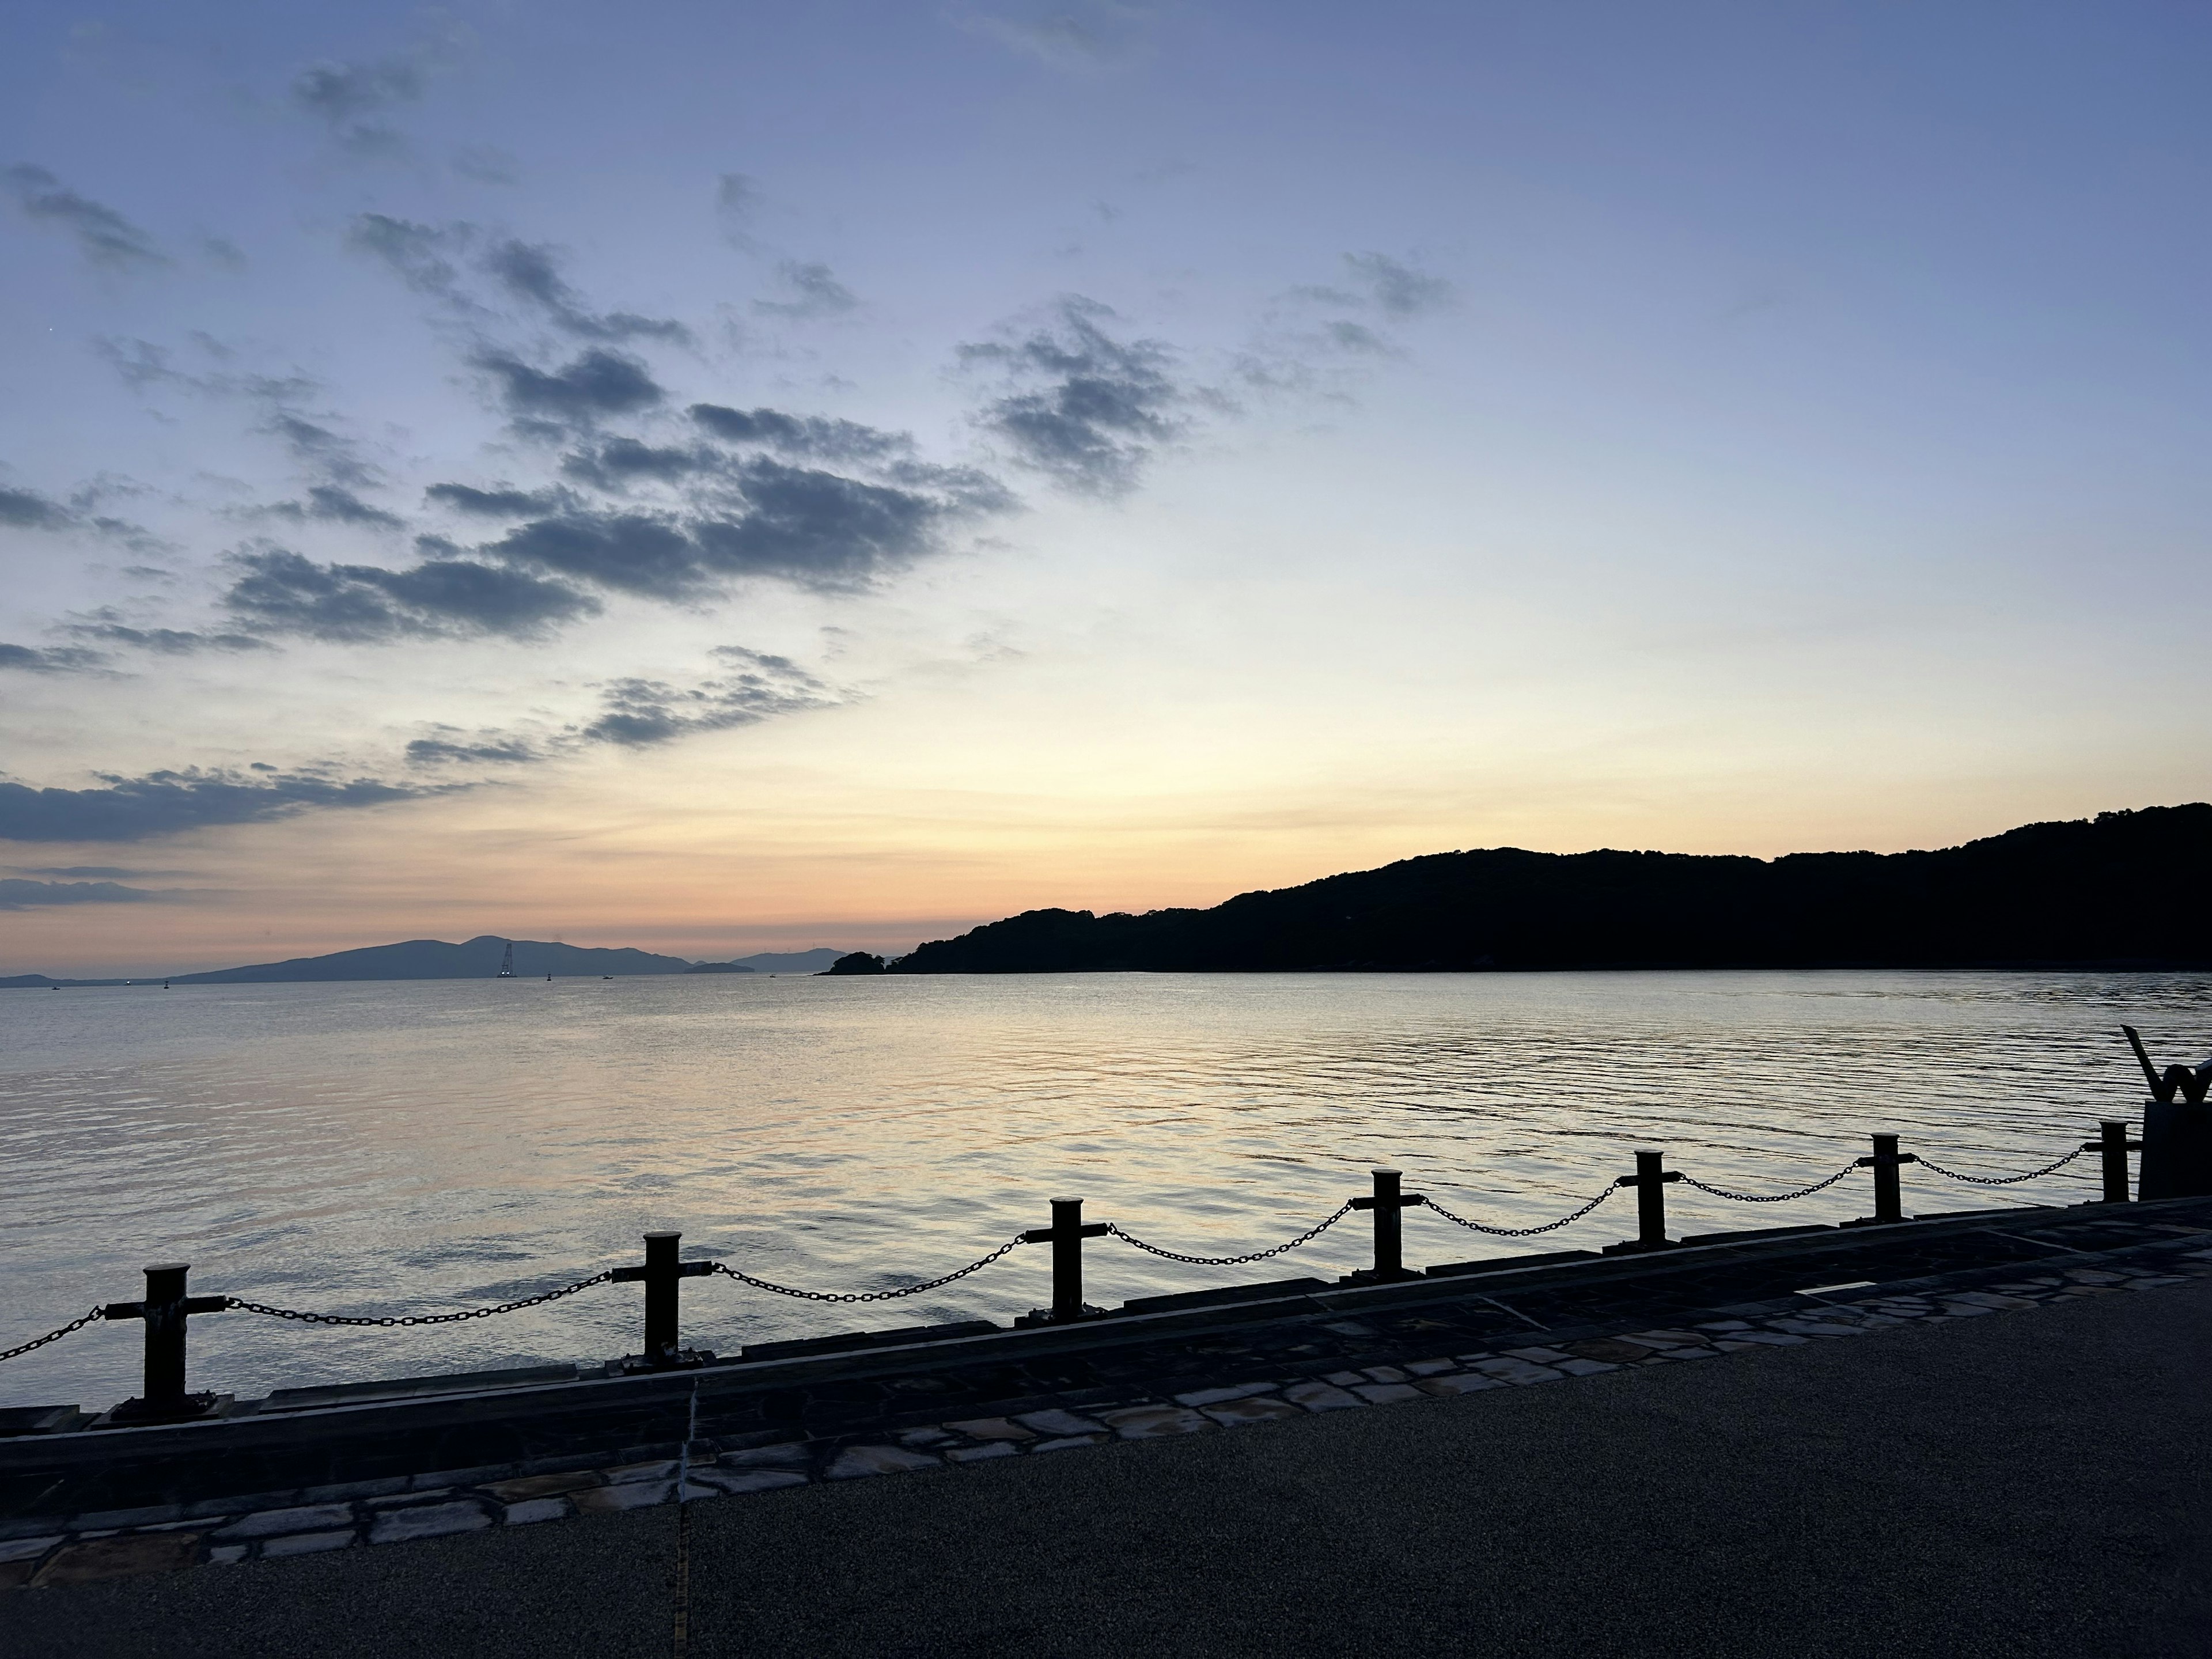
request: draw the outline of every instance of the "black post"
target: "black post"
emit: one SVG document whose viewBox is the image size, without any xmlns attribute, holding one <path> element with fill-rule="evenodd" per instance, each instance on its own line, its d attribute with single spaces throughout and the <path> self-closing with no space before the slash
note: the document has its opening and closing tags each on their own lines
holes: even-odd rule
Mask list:
<svg viewBox="0 0 2212 1659">
<path fill-rule="evenodd" d="M 102 1310 L 106 1319 L 140 1318 L 144 1323 L 143 1394 L 116 1408 L 117 1420 L 174 1419 L 196 1415 L 213 1407 L 212 1399 L 189 1395 L 186 1391 L 186 1329 L 190 1315 L 224 1310 L 230 1304 L 228 1297 L 191 1297 L 187 1290 L 188 1263 L 161 1263 L 144 1267 L 146 1293 L 143 1301 L 106 1304 Z"/>
<path fill-rule="evenodd" d="M 1108 1233 L 1108 1223 L 1084 1224 L 1081 1198 L 1055 1198 L 1050 1200 L 1054 1222 L 1050 1227 L 1029 1231 L 1021 1236 L 1025 1243 L 1049 1242 L 1053 1246 L 1053 1300 L 1049 1316 L 1051 1322 L 1068 1322 L 1081 1318 L 1086 1310 L 1083 1291 L 1082 1239 Z"/>
<path fill-rule="evenodd" d="M 1648 1249 L 1668 1243 L 1662 1170 L 1662 1153 L 1658 1151 L 1638 1151 L 1636 1155 L 1640 1244 Z"/>
<path fill-rule="evenodd" d="M 642 1281 L 645 1285 L 644 1364 L 655 1369 L 686 1363 L 687 1358 L 678 1346 L 678 1282 L 681 1278 L 710 1273 L 715 1265 L 710 1261 L 682 1262 L 678 1260 L 681 1231 L 655 1231 L 643 1234 L 647 1256 L 643 1265 L 614 1269 L 611 1276 L 615 1282 Z M 710 1355 L 689 1356 L 690 1364 Z"/>
<path fill-rule="evenodd" d="M 180 1406 L 186 1391 L 186 1284 L 189 1263 L 164 1263 L 145 1267 L 143 1399 L 158 1410 Z"/>
<path fill-rule="evenodd" d="M 1673 1246 L 1667 1235 L 1663 1186 L 1680 1179 L 1680 1172 L 1662 1170 L 1663 1152 L 1641 1149 L 1636 1152 L 1637 1175 L 1616 1178 L 1616 1186 L 1637 1188 L 1638 1198 L 1639 1235 L 1635 1242 L 1607 1248 L 1608 1253 L 1660 1249 Z"/>
<path fill-rule="evenodd" d="M 646 1249 L 644 1352 L 650 1359 L 665 1360 L 677 1350 L 678 1333 L 678 1296 L 676 1268 L 681 1231 L 654 1231 L 642 1235 Z"/>
<path fill-rule="evenodd" d="M 1376 1277 L 1395 1276 L 1402 1271 L 1401 1170 L 1379 1168 L 1371 1170 L 1373 1212 L 1373 1270 Z"/>
<path fill-rule="evenodd" d="M 1354 1210 L 1372 1210 L 1374 1217 L 1374 1257 L 1372 1268 L 1346 1275 L 1348 1282 L 1366 1283 L 1410 1278 L 1402 1263 L 1401 1210 L 1425 1203 L 1425 1194 L 1401 1192 L 1402 1171 L 1390 1167 L 1371 1170 L 1371 1194 L 1351 1200 Z"/>
<path fill-rule="evenodd" d="M 1056 1322 L 1079 1319 L 1085 1305 L 1084 1298 L 1082 1241 L 1084 1235 L 1081 1198 L 1055 1198 L 1050 1201 L 1053 1212 L 1052 1242 L 1053 1316 Z"/>
<path fill-rule="evenodd" d="M 2100 1121 L 2101 1138 L 2083 1144 L 2083 1151 L 2100 1151 L 2102 1155 L 2103 1201 L 2124 1203 L 2130 1200 L 2128 1152 L 2140 1149 L 2142 1143 L 2130 1139 L 2125 1121 Z"/>
<path fill-rule="evenodd" d="M 1900 1165 L 1918 1161 L 1916 1155 L 1899 1153 L 1898 1134 L 1873 1133 L 1874 1154 L 1856 1160 L 1857 1166 L 1873 1169 L 1876 1214 L 1871 1218 L 1875 1225 L 1902 1221 Z"/>
</svg>

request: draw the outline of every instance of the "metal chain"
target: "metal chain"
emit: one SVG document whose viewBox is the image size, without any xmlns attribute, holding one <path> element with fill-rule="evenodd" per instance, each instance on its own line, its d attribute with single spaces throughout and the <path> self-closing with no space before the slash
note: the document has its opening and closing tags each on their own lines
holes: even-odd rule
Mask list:
<svg viewBox="0 0 2212 1659">
<path fill-rule="evenodd" d="M 1349 1200 L 1328 1218 L 1285 1243 L 1245 1255 L 1213 1258 L 1181 1254 L 1141 1241 L 1114 1223 L 1108 1225 L 1108 1234 L 1152 1255 L 1186 1264 L 1212 1266 L 1239 1265 L 1261 1261 L 1286 1253 L 1311 1241 L 1352 1212 L 1353 1206 Z"/>
<path fill-rule="evenodd" d="M 227 1298 L 227 1308 L 316 1325 L 356 1327 L 402 1328 L 447 1324 L 503 1314 L 563 1298 L 611 1279 L 611 1270 L 550 1291 L 493 1306 L 439 1314 L 393 1316 L 359 1316 L 331 1315 L 278 1308 L 234 1297 Z"/>
<path fill-rule="evenodd" d="M 1710 1185 L 1685 1172 L 1677 1171 L 1684 1182 L 1705 1193 L 1728 1200 L 1747 1202 L 1776 1202 L 1790 1200 L 1816 1193 L 1839 1182 L 1853 1173 L 1859 1167 L 1855 1161 L 1830 1176 L 1805 1188 L 1784 1193 L 1768 1194 L 1750 1194 L 1731 1191 Z"/>
<path fill-rule="evenodd" d="M 1557 1230 L 1586 1216 L 1607 1201 L 1620 1188 L 1609 1184 L 1589 1201 L 1571 1213 L 1554 1221 L 1534 1227 L 1517 1229 L 1494 1227 L 1462 1217 L 1446 1209 L 1431 1198 L 1423 1197 L 1422 1202 L 1445 1219 L 1474 1231 L 1496 1237 L 1528 1237 Z"/>
<path fill-rule="evenodd" d="M 815 1291 L 787 1286 L 756 1278 L 725 1263 L 714 1263 L 713 1271 L 757 1289 L 804 1300 L 838 1304 L 866 1304 L 897 1299 L 936 1289 L 975 1272 L 1001 1259 L 1025 1242 L 1019 1234 L 987 1255 L 939 1278 L 921 1284 L 881 1291 L 840 1293 Z"/>
<path fill-rule="evenodd" d="M 1917 1159 L 1920 1164 L 1934 1172 L 1956 1181 L 1977 1185 L 1998 1186 L 2018 1183 L 2046 1176 L 2081 1157 L 2089 1148 L 2082 1147 L 2069 1153 L 2050 1164 L 2026 1174 L 2004 1177 L 1980 1177 L 1949 1170 L 1933 1163 L 1923 1155 Z"/>
<path fill-rule="evenodd" d="M 501 1315 L 564 1298 L 611 1279 L 610 1270 L 554 1290 L 495 1305 L 440 1314 L 386 1316 L 334 1315 L 275 1307 L 237 1297 L 226 1297 L 227 1308 L 310 1324 L 338 1327 L 408 1328 L 447 1324 Z M 1018 1234 L 985 1256 L 934 1279 L 895 1289 L 859 1292 L 820 1292 L 778 1285 L 720 1262 L 712 1270 L 751 1287 L 803 1300 L 851 1305 L 899 1299 L 942 1287 L 998 1261 L 1025 1242 Z M 1171 1251 L 1140 1240 L 1115 1224 L 1108 1224 L 1107 1233 L 1149 1254 L 1190 1265 L 1232 1266 L 1268 1259 L 1308 1244 L 1353 1211 L 1349 1200 L 1325 1219 L 1285 1243 L 1238 1256 L 1206 1257 Z M 1595 1211 L 1620 1188 L 1609 1184 L 1587 1203 L 1556 1220 L 1528 1228 L 1499 1228 L 1460 1216 L 1425 1195 L 1419 1201 L 1446 1220 L 1478 1233 L 1503 1237 L 1531 1237 L 1563 1228 Z M 2038 1170 L 2008 1177 L 1982 1177 L 1949 1170 L 1922 1156 L 1917 1161 L 1933 1173 L 1962 1182 L 1986 1186 L 2016 1184 L 2051 1175 L 2092 1150 L 2083 1146 Z M 1710 1194 L 1740 1202 L 1779 1202 L 1809 1195 L 1840 1182 L 1858 1167 L 1856 1163 L 1808 1187 L 1778 1194 L 1747 1194 L 1714 1187 L 1681 1171 L 1684 1182 Z M 0 1353 L 0 1364 L 36 1350 L 106 1317 L 97 1306 L 84 1316 L 30 1341 Z"/>
<path fill-rule="evenodd" d="M 53 1331 L 0 1354 L 0 1364 L 47 1345 L 88 1325 L 105 1318 L 104 1307 L 96 1306 L 86 1315 Z"/>
</svg>

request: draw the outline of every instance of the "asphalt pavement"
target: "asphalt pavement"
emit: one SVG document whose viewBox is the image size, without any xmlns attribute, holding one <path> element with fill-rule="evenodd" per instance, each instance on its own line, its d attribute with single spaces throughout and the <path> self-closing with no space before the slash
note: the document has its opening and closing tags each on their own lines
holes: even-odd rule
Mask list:
<svg viewBox="0 0 2212 1659">
<path fill-rule="evenodd" d="M 969 1656 L 1025 1659 L 1318 1654 L 1966 1656 L 2065 1659 L 2212 1655 L 2212 1285 L 2197 1283 L 1844 1340 L 1218 1431 L 325 1554 L 0 1596 L 0 1651 L 35 1656 Z"/>
</svg>

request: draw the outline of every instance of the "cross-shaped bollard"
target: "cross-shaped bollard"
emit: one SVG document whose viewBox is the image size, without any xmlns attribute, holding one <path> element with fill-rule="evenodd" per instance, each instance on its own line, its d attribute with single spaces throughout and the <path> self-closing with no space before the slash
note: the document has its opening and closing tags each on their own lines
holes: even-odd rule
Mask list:
<svg viewBox="0 0 2212 1659">
<path fill-rule="evenodd" d="M 2128 1151 L 2141 1149 L 2142 1142 L 2130 1139 L 2125 1121 L 2100 1121 L 2101 1138 L 2083 1143 L 2083 1151 L 2098 1151 L 2102 1153 L 2103 1201 L 2125 1203 L 2130 1199 Z"/>
<path fill-rule="evenodd" d="M 1900 1176 L 1899 1171 L 1901 1165 L 1918 1162 L 1917 1156 L 1899 1152 L 1899 1135 L 1877 1133 L 1872 1135 L 1873 1154 L 1856 1159 L 1856 1166 L 1873 1170 L 1876 1214 L 1870 1219 L 1874 1225 L 1902 1221 Z"/>
<path fill-rule="evenodd" d="M 1051 1242 L 1053 1296 L 1050 1322 L 1066 1322 L 1079 1319 L 1086 1310 L 1083 1291 L 1082 1239 L 1105 1235 L 1110 1230 L 1108 1223 L 1084 1224 L 1081 1218 L 1083 1200 L 1077 1198 L 1056 1198 L 1050 1200 L 1054 1218 L 1051 1227 L 1028 1231 L 1021 1236 L 1024 1243 Z"/>
<path fill-rule="evenodd" d="M 144 1322 L 144 1370 L 143 1395 L 117 1407 L 112 1415 L 115 1421 L 172 1421 L 205 1414 L 215 1407 L 212 1395 L 190 1395 L 185 1392 L 187 1316 L 225 1310 L 231 1299 L 225 1296 L 190 1297 L 187 1293 L 188 1263 L 163 1263 L 144 1267 L 146 1294 L 142 1301 L 106 1304 L 101 1311 L 106 1320 L 137 1318 Z"/>
<path fill-rule="evenodd" d="M 1403 1194 L 1400 1189 L 1403 1172 L 1396 1169 L 1379 1168 L 1371 1170 L 1371 1194 L 1351 1200 L 1352 1208 L 1373 1212 L 1374 1261 L 1370 1270 L 1349 1276 L 1355 1280 L 1378 1281 L 1411 1277 L 1402 1266 L 1401 1210 L 1426 1202 L 1423 1194 Z"/>
<path fill-rule="evenodd" d="M 1637 1175 L 1616 1178 L 1616 1187 L 1637 1188 L 1638 1198 L 1639 1235 L 1637 1240 L 1606 1248 L 1607 1254 L 1670 1249 L 1674 1243 L 1667 1236 L 1663 1190 L 1665 1184 L 1682 1179 L 1680 1172 L 1662 1170 L 1662 1151 L 1640 1150 L 1636 1152 Z"/>
<path fill-rule="evenodd" d="M 613 1282 L 642 1281 L 646 1285 L 643 1365 L 649 1369 L 664 1369 L 713 1357 L 707 1354 L 690 1355 L 678 1349 L 678 1279 L 713 1273 L 715 1264 L 710 1261 L 680 1262 L 678 1259 L 680 1231 L 658 1231 L 643 1234 L 647 1259 L 643 1265 L 615 1268 L 609 1276 Z"/>
</svg>

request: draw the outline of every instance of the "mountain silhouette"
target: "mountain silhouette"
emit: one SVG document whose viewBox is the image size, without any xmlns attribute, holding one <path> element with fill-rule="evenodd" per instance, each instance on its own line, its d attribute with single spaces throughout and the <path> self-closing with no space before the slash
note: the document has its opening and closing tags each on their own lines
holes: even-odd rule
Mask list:
<svg viewBox="0 0 2212 1659">
<path fill-rule="evenodd" d="M 507 946 L 512 943 L 516 978 L 622 976 L 714 973 L 810 975 L 822 970 L 846 953 L 828 946 L 795 952 L 762 952 L 730 962 L 702 963 L 629 948 L 596 948 L 486 935 L 457 944 L 421 939 L 195 974 L 140 974 L 131 979 L 54 979 L 38 973 L 0 978 L 0 989 L 62 987 L 110 987 L 166 980 L 173 985 L 394 980 L 489 978 L 497 975 Z"/>
<path fill-rule="evenodd" d="M 513 943 L 516 976 L 543 978 L 549 971 L 559 976 L 683 974 L 693 965 L 688 960 L 627 948 L 592 948 L 485 935 L 456 945 L 432 939 L 418 939 L 319 956 L 171 977 L 174 984 L 413 979 L 489 978 L 497 975 L 506 947 Z"/>
<path fill-rule="evenodd" d="M 2212 951 L 2193 914 L 2212 874 L 2212 804 L 2106 812 L 2090 820 L 2035 823 L 1940 851 L 1796 854 L 1771 859 L 1603 850 L 1567 855 L 1504 848 L 1437 854 L 1277 890 L 1244 893 L 1211 908 L 1103 915 L 1054 908 L 1028 912 L 949 939 L 928 942 L 891 966 L 898 973 L 988 973 L 1101 970 L 1454 970 L 1583 968 L 2019 967 L 2190 968 L 2212 966 Z"/>
</svg>

